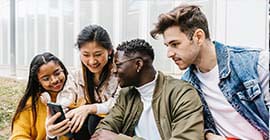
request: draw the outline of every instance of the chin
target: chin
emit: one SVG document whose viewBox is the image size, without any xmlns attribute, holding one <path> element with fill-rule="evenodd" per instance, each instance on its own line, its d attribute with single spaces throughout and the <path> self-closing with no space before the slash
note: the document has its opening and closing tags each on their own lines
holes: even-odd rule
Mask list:
<svg viewBox="0 0 270 140">
<path fill-rule="evenodd" d="M 119 85 L 122 89 L 123 88 L 130 86 L 124 83 L 120 82 Z"/>
<path fill-rule="evenodd" d="M 102 70 L 101 69 L 97 68 L 96 69 L 92 68 L 88 68 L 90 72 L 91 71 L 93 73 L 98 73 Z"/>
<path fill-rule="evenodd" d="M 187 66 L 179 66 L 177 67 L 181 70 L 185 70 L 189 67 Z"/>
</svg>

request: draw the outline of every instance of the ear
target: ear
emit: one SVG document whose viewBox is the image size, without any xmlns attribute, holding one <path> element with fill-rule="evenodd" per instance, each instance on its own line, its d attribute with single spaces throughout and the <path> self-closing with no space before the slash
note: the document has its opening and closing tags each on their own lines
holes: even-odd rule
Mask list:
<svg viewBox="0 0 270 140">
<path fill-rule="evenodd" d="M 113 53 L 113 49 L 109 49 L 108 52 L 109 56 L 110 55 Z"/>
<path fill-rule="evenodd" d="M 199 28 L 197 29 L 196 29 L 193 35 L 193 41 L 200 46 L 201 45 L 202 45 L 205 40 L 205 34 L 203 30 Z"/>
<path fill-rule="evenodd" d="M 136 71 L 139 72 L 140 72 L 144 64 L 144 61 L 141 59 L 137 59 L 136 62 Z"/>
</svg>

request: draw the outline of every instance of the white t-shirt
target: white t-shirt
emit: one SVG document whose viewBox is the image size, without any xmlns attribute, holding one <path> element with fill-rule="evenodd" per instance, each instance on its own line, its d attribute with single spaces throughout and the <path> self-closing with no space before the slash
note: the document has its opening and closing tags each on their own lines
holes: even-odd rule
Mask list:
<svg viewBox="0 0 270 140">
<path fill-rule="evenodd" d="M 232 107 L 223 94 L 220 89 L 218 85 L 219 81 L 219 74 L 218 67 L 217 65 L 210 71 L 205 73 L 201 73 L 198 69 L 195 73 L 200 81 L 201 82 L 200 86 L 204 94 L 205 101 L 207 102 L 208 106 L 216 124 L 217 129 L 222 136 L 231 137 L 247 140 L 263 140 L 262 134 L 257 130 L 246 120 Z M 269 101 L 268 82 L 269 77 L 268 76 L 269 72 L 268 71 L 268 60 L 266 54 L 268 54 L 263 52 L 260 56 L 258 68 L 259 78 L 261 82 L 262 88 L 267 104 L 269 105 Z"/>
</svg>

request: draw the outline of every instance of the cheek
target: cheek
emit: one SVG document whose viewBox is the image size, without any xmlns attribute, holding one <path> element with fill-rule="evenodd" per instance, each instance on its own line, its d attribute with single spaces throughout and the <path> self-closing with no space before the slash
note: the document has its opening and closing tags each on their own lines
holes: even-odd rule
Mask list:
<svg viewBox="0 0 270 140">
<path fill-rule="evenodd" d="M 100 64 L 101 63 L 103 65 L 107 64 L 108 60 L 109 59 L 105 56 L 102 57 L 101 56 L 98 60 Z"/>
<path fill-rule="evenodd" d="M 49 90 L 49 84 L 42 82 L 40 82 L 40 84 L 42 87 L 43 88 L 46 90 Z"/>
<path fill-rule="evenodd" d="M 64 82 L 66 79 L 66 77 L 64 73 L 62 73 L 59 78 L 60 80 Z"/>
<path fill-rule="evenodd" d="M 82 62 L 82 63 L 86 65 L 88 60 L 87 58 L 81 55 L 80 58 Z"/>
</svg>

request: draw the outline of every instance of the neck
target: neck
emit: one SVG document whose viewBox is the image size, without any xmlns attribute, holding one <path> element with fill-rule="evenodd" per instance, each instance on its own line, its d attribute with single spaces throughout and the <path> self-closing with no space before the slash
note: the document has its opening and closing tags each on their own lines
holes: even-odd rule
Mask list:
<svg viewBox="0 0 270 140">
<path fill-rule="evenodd" d="M 199 56 L 195 64 L 199 70 L 203 73 L 208 72 L 214 68 L 216 66 L 217 62 L 216 55 L 215 46 L 211 41 L 207 41 L 202 45 L 201 50 L 199 54 Z"/>
<path fill-rule="evenodd" d="M 94 73 L 93 81 L 95 86 L 97 86 L 99 82 L 101 73 Z"/>
<path fill-rule="evenodd" d="M 58 92 L 50 92 L 51 101 L 54 102 L 56 102 L 56 99 Z"/>
<path fill-rule="evenodd" d="M 139 76 L 141 77 L 139 83 L 136 87 L 139 87 L 154 80 L 155 79 L 156 71 L 153 67 L 152 67 L 148 68 L 149 69 L 145 68 L 148 69 L 140 72 L 142 75 Z"/>
</svg>

